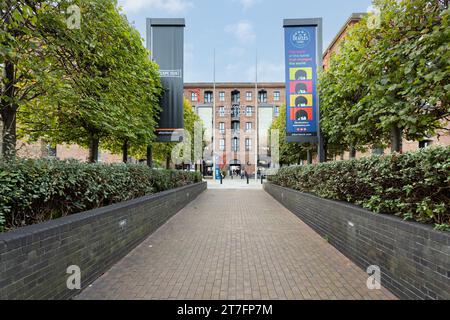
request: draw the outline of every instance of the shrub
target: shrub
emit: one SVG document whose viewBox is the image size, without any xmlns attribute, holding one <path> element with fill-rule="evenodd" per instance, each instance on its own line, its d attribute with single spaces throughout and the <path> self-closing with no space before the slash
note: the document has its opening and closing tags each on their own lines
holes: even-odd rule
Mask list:
<svg viewBox="0 0 450 320">
<path fill-rule="evenodd" d="M 353 203 L 377 213 L 391 214 L 423 223 L 434 224 L 437 229 L 444 230 L 450 230 L 450 147 L 430 147 L 419 151 L 402 154 L 393 154 L 381 157 L 377 156 L 355 160 L 333 162 L 315 165 L 286 167 L 279 170 L 277 174 L 270 177 L 270 181 L 278 185 L 317 195 L 321 197 Z"/>
<path fill-rule="evenodd" d="M 37 160 L 19 160 L 12 162 L 0 162 L 0 230 L 7 230 L 56 218 L 104 206 L 158 192 L 183 186 L 201 181 L 201 175 L 197 173 L 171 170 L 154 170 L 142 165 L 131 165 L 117 164 L 113 165 L 80 163 L 76 161 Z"/>
</svg>

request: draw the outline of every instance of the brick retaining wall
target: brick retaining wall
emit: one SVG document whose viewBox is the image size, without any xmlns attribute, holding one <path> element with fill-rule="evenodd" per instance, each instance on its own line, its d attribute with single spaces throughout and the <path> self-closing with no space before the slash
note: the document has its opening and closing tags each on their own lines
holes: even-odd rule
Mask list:
<svg viewBox="0 0 450 320">
<path fill-rule="evenodd" d="M 70 299 L 81 291 L 67 289 L 66 281 L 69 276 L 66 272 L 69 266 L 76 265 L 80 267 L 82 289 L 91 283 L 154 231 L 206 189 L 205 182 L 155 194 L 125 202 L 18 229 L 7 233 L 0 234 L 0 299 Z"/>
<path fill-rule="evenodd" d="M 382 271 L 381 284 L 399 297 L 405 299 L 450 299 L 450 234 L 446 232 L 440 232 L 427 225 L 411 222 L 407 222 L 394 216 L 376 214 L 350 204 L 325 199 L 278 186 L 271 183 L 266 183 L 263 189 L 296 215 L 355 263 L 365 270 L 371 265 L 378 265 Z"/>
</svg>

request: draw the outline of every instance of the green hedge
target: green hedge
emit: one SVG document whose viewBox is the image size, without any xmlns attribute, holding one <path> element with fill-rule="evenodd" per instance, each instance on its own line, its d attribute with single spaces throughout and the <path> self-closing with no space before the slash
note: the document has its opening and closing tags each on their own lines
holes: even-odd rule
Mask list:
<svg viewBox="0 0 450 320">
<path fill-rule="evenodd" d="M 434 224 L 437 229 L 444 230 L 450 230 L 450 147 L 430 147 L 419 151 L 402 154 L 394 154 L 381 157 L 377 156 L 355 160 L 331 162 L 317 165 L 285 167 L 279 170 L 277 174 L 269 178 L 273 183 L 325 198 L 349 202 L 363 207 L 377 213 L 392 214 L 406 219 L 424 223 Z"/>
<path fill-rule="evenodd" d="M 158 192 L 183 186 L 201 181 L 203 177 L 198 173 L 170 170 L 153 170 L 143 165 L 130 165 L 118 164 L 114 165 L 94 164 L 89 164 L 72 161 L 40 160 L 20 160 L 13 162 L 0 162 L 0 231 L 8 230 L 96 208 Z"/>
</svg>

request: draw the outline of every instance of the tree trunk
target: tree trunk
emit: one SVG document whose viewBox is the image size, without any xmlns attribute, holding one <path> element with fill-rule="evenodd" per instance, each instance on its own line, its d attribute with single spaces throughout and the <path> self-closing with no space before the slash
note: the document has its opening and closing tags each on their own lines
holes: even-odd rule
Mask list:
<svg viewBox="0 0 450 320">
<path fill-rule="evenodd" d="M 397 127 L 393 127 L 391 131 L 391 152 L 393 153 L 395 152 L 402 153 L 402 129 L 401 129 Z"/>
<path fill-rule="evenodd" d="M 350 159 L 355 159 L 356 157 L 356 149 L 353 147 L 351 147 L 350 150 Z"/>
<path fill-rule="evenodd" d="M 123 144 L 122 149 L 123 163 L 127 163 L 128 161 L 128 140 L 125 139 Z"/>
<path fill-rule="evenodd" d="M 8 98 L 1 102 L 1 113 L 3 125 L 2 134 L 2 153 L 5 159 L 11 159 L 15 157 L 16 151 L 16 118 L 17 106 L 13 103 L 15 94 L 15 66 L 10 60 L 5 61 L 4 74 L 5 96 Z"/>
<path fill-rule="evenodd" d="M 152 156 L 153 158 L 152 151 L 152 145 L 150 144 L 148 145 L 147 146 L 147 166 L 151 168 L 153 167 L 153 161 Z"/>
<path fill-rule="evenodd" d="M 90 163 L 94 163 L 98 162 L 99 152 L 99 139 L 96 135 L 92 134 L 90 134 L 90 138 L 89 155 L 89 161 Z"/>
<path fill-rule="evenodd" d="M 312 164 L 312 153 L 310 149 L 308 149 L 307 152 L 307 162 L 308 164 Z"/>
<path fill-rule="evenodd" d="M 169 154 L 167 154 L 166 159 L 166 169 L 170 169 L 171 155 Z"/>
</svg>

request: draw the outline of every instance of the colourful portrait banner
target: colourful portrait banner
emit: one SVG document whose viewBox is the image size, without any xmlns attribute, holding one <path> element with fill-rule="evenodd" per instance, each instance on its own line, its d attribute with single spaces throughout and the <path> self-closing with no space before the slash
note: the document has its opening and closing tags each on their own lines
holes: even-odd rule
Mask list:
<svg viewBox="0 0 450 320">
<path fill-rule="evenodd" d="M 317 26 L 294 26 L 292 27 L 285 27 L 285 46 L 286 80 L 286 135 L 292 141 L 292 137 L 298 137 L 298 142 L 302 142 L 302 137 L 318 137 L 318 117 L 317 110 L 318 106 L 317 91 L 317 51 L 316 40 Z"/>
</svg>

